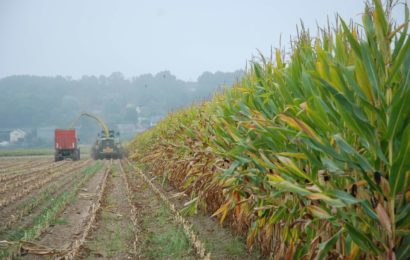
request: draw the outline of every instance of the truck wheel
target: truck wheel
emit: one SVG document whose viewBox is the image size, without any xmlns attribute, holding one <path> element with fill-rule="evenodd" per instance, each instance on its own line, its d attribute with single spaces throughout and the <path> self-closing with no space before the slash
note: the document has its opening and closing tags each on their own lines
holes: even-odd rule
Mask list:
<svg viewBox="0 0 410 260">
<path fill-rule="evenodd" d="M 77 150 L 75 152 L 75 160 L 80 160 L 80 152 L 81 151 Z"/>
</svg>

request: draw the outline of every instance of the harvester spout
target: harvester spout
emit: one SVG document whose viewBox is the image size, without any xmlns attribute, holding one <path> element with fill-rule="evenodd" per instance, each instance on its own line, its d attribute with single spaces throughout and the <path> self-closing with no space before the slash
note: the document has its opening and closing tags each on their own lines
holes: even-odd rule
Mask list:
<svg viewBox="0 0 410 260">
<path fill-rule="evenodd" d="M 108 127 L 101 119 L 94 115 L 86 112 L 83 112 L 71 123 L 70 128 L 74 128 L 79 119 L 83 116 L 89 117 L 95 120 L 99 123 L 103 130 L 106 138 L 110 137 L 109 136 L 109 129 Z"/>
</svg>

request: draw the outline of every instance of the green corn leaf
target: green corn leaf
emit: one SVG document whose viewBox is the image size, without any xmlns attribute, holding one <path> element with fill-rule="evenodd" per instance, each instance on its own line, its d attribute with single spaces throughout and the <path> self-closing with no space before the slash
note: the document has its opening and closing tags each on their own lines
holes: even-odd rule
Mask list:
<svg viewBox="0 0 410 260">
<path fill-rule="evenodd" d="M 405 183 L 406 177 L 405 179 L 406 174 L 409 174 L 410 168 L 410 125 L 407 126 L 403 133 L 401 141 L 400 148 L 393 163 L 391 171 L 391 175 L 389 176 L 390 190 L 391 196 L 395 196 L 399 192 L 401 192 L 403 187 Z"/>
<path fill-rule="evenodd" d="M 344 207 L 347 205 L 341 201 L 342 200 L 332 198 L 326 194 L 322 193 L 310 193 L 312 194 L 308 194 L 305 196 L 311 200 L 320 200 L 331 206 L 341 208 L 339 207 Z"/>
<path fill-rule="evenodd" d="M 405 42 L 403 46 L 398 53 L 396 58 L 395 59 L 392 67 L 389 73 L 389 79 L 387 80 L 387 84 L 389 84 L 391 83 L 398 72 L 406 57 L 406 56 L 410 55 L 409 53 L 410 45 L 410 39 L 407 35 L 406 37 L 407 37 Z"/>
<path fill-rule="evenodd" d="M 321 158 L 321 160 L 324 166 L 329 172 L 337 174 L 342 174 L 344 172 L 335 161 L 332 160 L 327 158 Z"/>
<path fill-rule="evenodd" d="M 399 228 L 410 228 L 410 203 L 407 203 L 405 207 L 400 210 L 399 213 L 396 218 L 396 226 Z"/>
<path fill-rule="evenodd" d="M 340 16 L 340 19 L 339 19 L 341 23 L 345 34 L 352 48 L 355 52 L 355 53 L 358 57 L 362 57 L 361 56 L 360 44 L 357 41 L 353 36 L 350 30 L 342 18 Z"/>
<path fill-rule="evenodd" d="M 374 66 L 373 62 L 371 61 L 371 57 L 368 49 L 366 46 L 362 45 L 361 47 L 362 59 L 368 77 L 373 91 L 376 95 L 376 97 L 384 96 L 383 95 L 379 85 L 379 81 Z"/>
<path fill-rule="evenodd" d="M 282 191 L 287 192 L 291 192 L 296 193 L 302 196 L 303 196 L 313 193 L 308 190 L 299 186 L 299 185 L 292 183 L 288 181 L 282 181 L 282 182 L 275 183 L 277 182 L 269 182 L 273 187 L 277 188 Z"/>
<path fill-rule="evenodd" d="M 360 202 L 360 203 L 364 210 L 366 214 L 370 217 L 375 221 L 378 221 L 378 217 L 376 213 L 373 210 L 370 204 L 367 200 L 364 200 Z"/>
<path fill-rule="evenodd" d="M 374 171 L 373 167 L 369 164 L 369 162 L 352 147 L 338 134 L 333 136 L 335 137 L 334 138 L 339 147 L 347 154 L 349 154 L 353 155 L 363 169 L 367 171 Z"/>
<path fill-rule="evenodd" d="M 397 250 L 396 257 L 399 260 L 405 260 L 410 258 L 410 236 L 408 236 L 404 238 L 401 244 Z"/>
<path fill-rule="evenodd" d="M 307 207 L 306 205 L 307 210 L 311 212 L 312 214 L 320 219 L 330 219 L 332 217 L 327 210 L 317 206 L 312 205 L 308 205 Z"/>
<path fill-rule="evenodd" d="M 279 206 L 278 209 L 276 209 L 273 215 L 269 218 L 268 222 L 271 224 L 273 224 L 280 220 L 282 217 L 283 219 L 283 217 L 286 212 L 286 208 L 283 206 Z"/>
<path fill-rule="evenodd" d="M 366 251 L 370 251 L 374 253 L 380 254 L 382 252 L 372 241 L 372 240 L 369 235 L 359 232 L 355 227 L 348 223 L 345 223 L 345 227 L 347 231 L 350 235 L 355 244 L 357 244 L 362 250 Z"/>
<path fill-rule="evenodd" d="M 348 193 L 340 190 L 334 189 L 332 190 L 326 191 L 327 194 L 331 195 L 331 196 L 339 199 L 345 203 L 346 204 L 355 204 L 360 202 L 361 201 L 357 199 Z"/>
<path fill-rule="evenodd" d="M 386 139 L 391 139 L 395 136 L 398 131 L 402 130 L 402 127 L 406 121 L 406 118 L 409 116 L 410 112 L 410 71 L 407 71 L 406 77 L 401 89 L 397 89 L 397 90 L 392 99 L 392 111 L 389 122 L 388 126 Z M 410 54 L 406 58 L 410 60 Z"/>
</svg>

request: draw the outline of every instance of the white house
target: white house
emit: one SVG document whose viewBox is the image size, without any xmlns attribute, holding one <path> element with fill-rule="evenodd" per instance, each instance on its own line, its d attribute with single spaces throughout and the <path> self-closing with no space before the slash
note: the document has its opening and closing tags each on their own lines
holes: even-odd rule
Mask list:
<svg viewBox="0 0 410 260">
<path fill-rule="evenodd" d="M 26 136 L 26 132 L 22 131 L 24 130 L 18 129 L 16 129 L 10 132 L 10 143 L 14 143 L 24 140 L 25 136 Z"/>
</svg>

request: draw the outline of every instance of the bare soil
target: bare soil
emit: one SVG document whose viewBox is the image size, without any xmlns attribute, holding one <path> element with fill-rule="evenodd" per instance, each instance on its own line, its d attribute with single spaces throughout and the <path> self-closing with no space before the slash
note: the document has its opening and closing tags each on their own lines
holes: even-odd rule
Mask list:
<svg viewBox="0 0 410 260">
<path fill-rule="evenodd" d="M 14 213 L 20 209 L 31 200 L 35 196 L 40 192 L 50 186 L 61 181 L 64 181 L 66 178 L 71 176 L 74 172 L 83 168 L 88 164 L 82 161 L 83 162 L 77 162 L 74 164 L 72 164 L 65 168 L 61 169 L 61 174 L 56 177 L 53 181 L 39 188 L 35 189 L 28 194 L 18 199 L 12 203 L 6 206 L 0 210 L 0 219 L 7 219 L 13 217 Z M 25 188 L 23 187 L 14 191 L 10 191 L 14 194 L 20 191 Z M 58 170 L 60 169 L 50 169 L 50 175 L 54 170 Z"/>
<path fill-rule="evenodd" d="M 17 171 L 25 170 L 43 165 L 47 165 L 51 163 L 52 161 L 48 159 L 44 158 L 38 159 L 32 159 L 27 158 L 23 159 L 13 158 L 2 158 L 0 161 L 0 175 L 8 174 L 13 173 Z"/>
<path fill-rule="evenodd" d="M 53 198 L 57 197 L 60 194 L 71 189 L 74 182 L 80 178 L 82 170 L 92 163 L 90 160 L 89 164 L 86 164 L 80 168 L 74 168 L 70 170 L 64 175 L 56 181 L 48 184 L 41 188 L 41 190 L 35 193 L 23 198 L 20 202 L 14 203 L 9 207 L 0 212 L 0 219 L 3 215 L 5 220 L 7 218 L 17 218 L 18 214 L 23 210 L 26 205 L 30 204 L 34 197 L 47 189 L 55 189 L 55 191 L 49 195 Z M 16 231 L 25 227 L 29 227 L 34 219 L 46 208 L 52 203 L 52 200 L 45 200 L 33 208 L 24 215 L 22 219 L 15 221 L 13 225 L 8 228 L 10 231 L 2 232 L 7 234 L 11 232 Z M 0 226 L 0 230 L 4 229 L 2 223 Z M 0 232 L 0 238 L 2 237 L 2 233 Z"/>
<path fill-rule="evenodd" d="M 107 181 L 107 185 L 103 199 L 102 207 L 98 214 L 95 227 L 82 248 L 82 249 L 78 257 L 90 259 L 96 258 L 131 259 L 135 259 L 135 253 L 133 249 L 134 233 L 134 229 L 133 224 L 130 218 L 131 207 L 127 199 L 126 186 L 125 181 L 118 165 L 119 161 L 115 161 L 112 171 L 108 177 Z"/>
<path fill-rule="evenodd" d="M 82 229 L 87 218 L 90 206 L 96 201 L 101 182 L 104 176 L 105 168 L 103 168 L 92 176 L 90 180 L 81 188 L 74 202 L 65 209 L 63 213 L 58 217 L 61 223 L 50 226 L 37 240 L 38 243 L 52 248 L 63 248 L 70 242 L 76 239 L 82 233 Z"/>
</svg>

